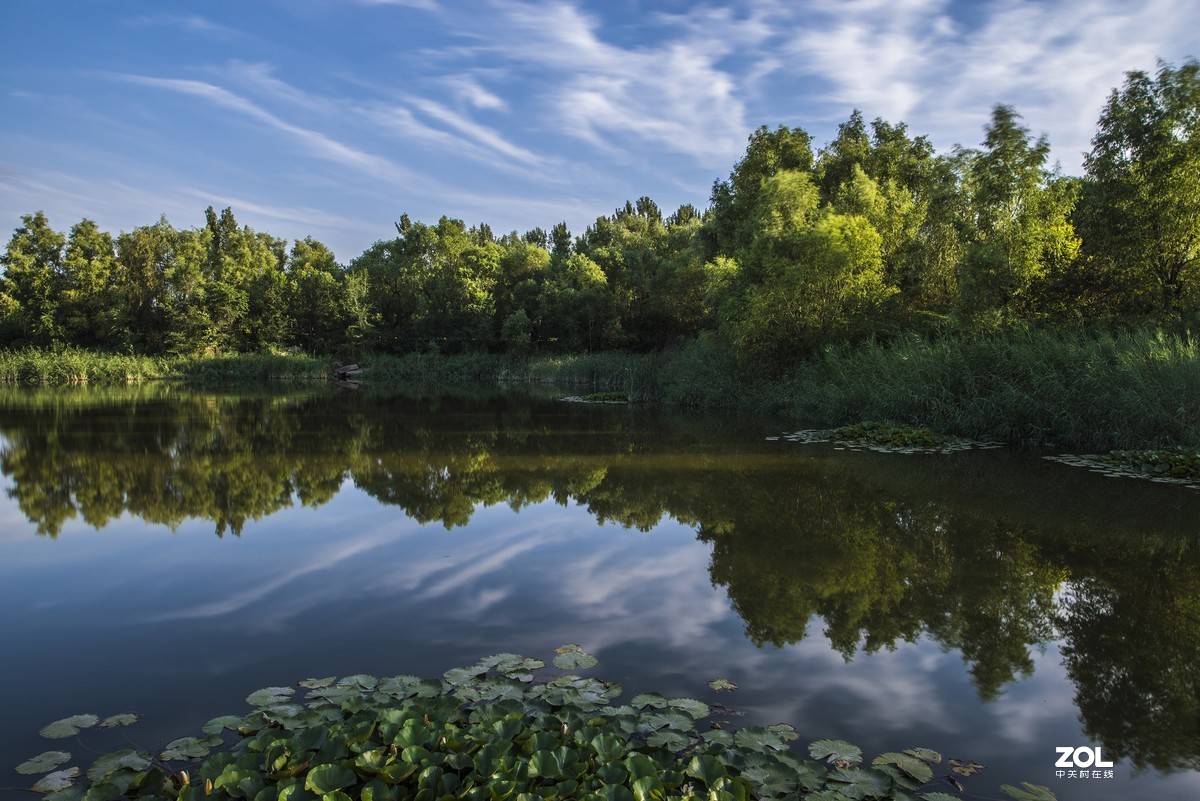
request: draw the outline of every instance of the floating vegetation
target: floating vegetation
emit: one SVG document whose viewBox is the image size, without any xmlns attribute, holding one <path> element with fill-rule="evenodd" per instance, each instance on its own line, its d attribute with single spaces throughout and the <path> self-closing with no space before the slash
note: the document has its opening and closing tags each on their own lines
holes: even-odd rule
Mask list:
<svg viewBox="0 0 1200 801">
<path fill-rule="evenodd" d="M 569 396 L 561 398 L 561 401 L 582 403 L 628 404 L 630 401 L 628 394 L 624 392 L 594 392 L 581 396 Z"/>
<path fill-rule="evenodd" d="M 1200 490 L 1200 451 L 1181 447 L 1149 450 L 1115 450 L 1103 455 L 1087 454 L 1082 455 L 1062 454 L 1043 458 L 1072 466 L 1083 467 L 1110 477 L 1126 477 L 1146 479 L 1159 483 L 1177 484 Z"/>
<path fill-rule="evenodd" d="M 956 451 L 975 449 L 988 449 L 1002 447 L 998 442 L 972 440 L 939 433 L 927 428 L 884 422 L 864 422 L 833 429 L 808 429 L 765 438 L 769 441 L 785 440 L 791 442 L 815 443 L 832 442 L 849 449 L 911 454 L 916 453 L 950 453 Z"/>
<path fill-rule="evenodd" d="M 246 799 L 250 801 L 379 801 L 462 799 L 477 801 L 580 799 L 587 801 L 739 801 L 784 798 L 948 801 L 958 797 L 942 792 L 918 792 L 933 781 L 943 756 L 922 747 L 881 754 L 864 766 L 861 749 L 838 739 L 817 740 L 801 755 L 788 746 L 799 734 L 788 724 L 727 729 L 697 724 L 714 712 L 704 701 L 645 693 L 620 706 L 612 702 L 622 693 L 619 684 L 570 674 L 535 681 L 534 671 L 545 668 L 545 662 L 505 652 L 445 673 L 440 681 L 405 675 L 379 679 L 368 675 L 300 680 L 301 696 L 291 687 L 269 687 L 249 694 L 250 714 L 212 718 L 197 736 L 178 738 L 156 752 L 125 749 L 97 757 L 83 776 L 66 751 L 46 752 L 20 764 L 24 774 L 47 773 L 31 787 L 48 801 L 107 801 L 120 798 L 171 801 Z M 554 662 L 561 667 L 590 667 L 596 660 L 575 644 L 557 648 Z M 50 736 L 96 726 L 97 715 L 75 715 L 46 727 Z M 1011 798 L 1055 799 L 1048 789 L 1027 784 L 1001 787 Z M 732 689 L 732 681 L 711 681 L 711 689 Z"/>
</svg>

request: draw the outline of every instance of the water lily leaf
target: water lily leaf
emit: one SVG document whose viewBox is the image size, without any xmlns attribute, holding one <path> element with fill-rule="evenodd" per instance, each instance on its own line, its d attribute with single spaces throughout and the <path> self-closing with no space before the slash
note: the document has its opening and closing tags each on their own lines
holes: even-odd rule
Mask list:
<svg viewBox="0 0 1200 801">
<path fill-rule="evenodd" d="M 223 742 L 219 736 L 211 736 L 206 738 L 186 737 L 177 739 L 169 743 L 160 754 L 160 758 L 166 761 L 177 760 L 197 759 L 205 757 L 209 754 L 211 746 Z"/>
<path fill-rule="evenodd" d="M 308 678 L 297 682 L 298 686 L 309 689 L 322 689 L 331 685 L 336 680 L 336 676 L 321 678 Z"/>
<path fill-rule="evenodd" d="M 708 705 L 698 700 L 690 698 L 677 698 L 668 701 L 669 706 L 683 711 L 689 715 L 694 719 L 699 719 L 707 717 L 710 713 Z"/>
<path fill-rule="evenodd" d="M 144 770 L 152 764 L 151 757 L 131 749 L 127 749 L 110 753 L 97 758 L 87 772 L 87 778 L 94 783 L 99 781 L 110 774 L 123 769 L 138 771 Z"/>
<path fill-rule="evenodd" d="M 684 770 L 687 775 L 702 780 L 709 788 L 718 779 L 728 775 L 726 767 L 722 761 L 713 756 L 707 755 L 694 755 Z"/>
<path fill-rule="evenodd" d="M 16 769 L 18 773 L 29 775 L 45 773 L 50 771 L 71 759 L 71 753 L 59 751 L 46 751 L 20 764 Z"/>
<path fill-rule="evenodd" d="M 782 750 L 786 747 L 779 735 L 763 727 L 748 727 L 738 730 L 734 736 L 734 742 L 737 746 L 757 751 L 774 750 Z"/>
<path fill-rule="evenodd" d="M 105 729 L 131 725 L 137 722 L 139 718 L 139 713 L 121 713 L 106 718 L 100 722 L 99 726 Z"/>
<path fill-rule="evenodd" d="M 664 793 L 664 788 L 661 780 L 656 776 L 645 776 L 634 781 L 631 785 L 634 797 L 638 801 L 654 801 L 663 797 Z"/>
<path fill-rule="evenodd" d="M 83 785 L 77 784 L 72 785 L 49 794 L 43 797 L 44 801 L 83 801 L 87 792 L 87 788 Z"/>
<path fill-rule="evenodd" d="M 50 773 L 34 784 L 32 789 L 37 792 L 48 793 L 57 792 L 73 785 L 80 772 L 79 767 L 72 767 Z"/>
<path fill-rule="evenodd" d="M 861 749 L 843 740 L 825 739 L 810 743 L 809 752 L 814 759 L 827 759 L 833 761 L 841 761 L 856 765 L 861 761 L 862 755 Z"/>
<path fill-rule="evenodd" d="M 665 728 L 653 732 L 647 736 L 646 741 L 649 746 L 654 747 L 659 747 L 674 751 L 682 750 L 690 745 L 692 741 L 687 735 L 678 731 L 669 728 Z"/>
<path fill-rule="evenodd" d="M 781 723 L 768 726 L 767 730 L 776 734 L 782 740 L 786 742 L 798 739 L 799 735 L 793 725 L 785 723 Z"/>
<path fill-rule="evenodd" d="M 95 714 L 78 714 L 52 722 L 43 727 L 40 731 L 41 736 L 51 739 L 59 739 L 76 735 L 80 730 L 98 725 L 99 719 Z"/>
<path fill-rule="evenodd" d="M 277 705 L 285 702 L 295 693 L 295 689 L 290 687 L 268 687 L 254 692 L 246 697 L 246 702 L 255 707 L 267 707 Z"/>
<path fill-rule="evenodd" d="M 604 801 L 636 801 L 634 794 L 625 786 L 617 784 L 607 784 L 595 792 L 595 796 Z"/>
<path fill-rule="evenodd" d="M 353 771 L 338 764 L 324 764 L 309 770 L 304 786 L 306 790 L 322 794 L 328 793 L 357 783 L 357 776 Z"/>
<path fill-rule="evenodd" d="M 694 721 L 692 717 L 683 711 L 667 708 L 648 713 L 643 716 L 643 723 L 651 729 L 656 730 L 664 728 L 670 728 L 679 731 L 690 731 L 694 725 Z"/>
<path fill-rule="evenodd" d="M 336 684 L 341 687 L 353 687 L 365 691 L 370 691 L 376 688 L 379 682 L 377 678 L 373 676 L 365 674 L 356 674 L 339 679 Z"/>
<path fill-rule="evenodd" d="M 923 760 L 928 763 L 939 764 L 942 760 L 942 755 L 935 751 L 925 748 L 912 748 L 903 750 L 903 753 L 917 758 Z"/>
<path fill-rule="evenodd" d="M 889 752 L 876 756 L 872 761 L 872 765 L 894 765 L 906 774 L 922 784 L 931 781 L 934 773 L 927 763 L 915 757 L 902 753 Z"/>
<path fill-rule="evenodd" d="M 920 799 L 923 801 L 962 801 L 959 797 L 942 792 L 921 793 Z"/>
<path fill-rule="evenodd" d="M 836 788 L 842 795 L 852 799 L 860 799 L 874 797 L 885 797 L 891 786 L 891 780 L 887 775 L 877 771 L 854 768 L 844 768 L 829 774 L 828 781 L 840 783 Z"/>
<path fill-rule="evenodd" d="M 710 689 L 717 692 L 731 691 L 738 688 L 737 684 L 725 678 L 720 678 L 709 681 L 707 684 Z"/>
<path fill-rule="evenodd" d="M 1010 785 L 1001 785 L 1001 790 L 1008 795 L 1017 801 L 1057 801 L 1055 794 L 1045 787 L 1031 784 L 1027 782 L 1021 782 L 1021 788 L 1017 788 Z"/>
<path fill-rule="evenodd" d="M 210 720 L 203 726 L 201 730 L 204 734 L 212 736 L 219 735 L 225 730 L 236 730 L 239 725 L 243 722 L 243 718 L 235 716 L 221 716 Z"/>
<path fill-rule="evenodd" d="M 970 760 L 966 760 L 950 759 L 948 762 L 953 772 L 963 776 L 970 776 L 983 770 L 986 766 Z"/>
<path fill-rule="evenodd" d="M 584 651 L 577 645 L 565 645 L 555 649 L 556 655 L 553 660 L 553 664 L 560 669 L 566 670 L 585 669 L 595 666 L 599 661 L 594 656 Z"/>
<path fill-rule="evenodd" d="M 416 686 L 422 678 L 412 675 L 399 675 L 382 679 L 377 687 L 378 691 L 386 694 L 398 700 L 414 695 Z"/>
<path fill-rule="evenodd" d="M 757 794 L 764 797 L 795 794 L 797 786 L 797 775 L 778 763 L 764 763 L 762 764 L 748 765 L 741 773 L 744 778 L 756 785 Z"/>
<path fill-rule="evenodd" d="M 469 685 L 477 681 L 486 674 L 486 669 L 479 666 L 468 668 L 455 668 L 445 672 L 442 677 L 453 686 L 460 686 Z"/>
<path fill-rule="evenodd" d="M 660 694 L 651 692 L 652 693 L 643 693 L 635 696 L 630 700 L 629 705 L 635 708 L 643 708 L 647 707 L 662 708 L 667 706 L 668 702 L 666 698 Z"/>
</svg>

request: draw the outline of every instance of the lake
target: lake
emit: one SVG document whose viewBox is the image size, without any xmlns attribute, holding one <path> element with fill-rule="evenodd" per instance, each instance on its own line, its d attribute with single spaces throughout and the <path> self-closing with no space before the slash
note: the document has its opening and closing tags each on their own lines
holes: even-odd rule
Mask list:
<svg viewBox="0 0 1200 801">
<path fill-rule="evenodd" d="M 627 697 L 648 690 L 726 704 L 726 726 L 791 722 L 805 742 L 835 736 L 875 753 L 920 745 L 988 768 L 963 781 L 970 793 L 996 797 L 1000 783 L 1024 780 L 1047 785 L 1062 799 L 1197 798 L 1200 786 L 1200 491 L 1086 472 L 1010 449 L 902 456 L 767 439 L 790 429 L 775 420 L 688 413 L 656 407 L 562 403 L 548 391 L 471 387 L 400 392 L 305 389 L 205 392 L 148 384 L 128 389 L 0 389 L 0 639 L 0 693 L 6 714 L 0 749 L 10 766 L 51 747 L 72 751 L 83 768 L 94 758 L 78 742 L 41 740 L 37 728 L 69 714 L 138 711 L 144 719 L 123 734 L 145 748 L 194 732 L 213 715 L 245 712 L 248 693 L 312 676 L 413 673 L 432 676 L 503 650 L 548 660 L 557 645 L 576 642 L 601 660 L 589 674 L 622 683 Z M 1057 777 L 1058 746 L 1097 747 L 1114 763 L 1112 778 Z M 117 733 L 85 733 L 84 744 L 105 751 L 129 746 Z M 728 677 L 740 688 L 717 696 L 705 684 Z M 11 787 L 22 778 L 1 764 Z"/>
</svg>

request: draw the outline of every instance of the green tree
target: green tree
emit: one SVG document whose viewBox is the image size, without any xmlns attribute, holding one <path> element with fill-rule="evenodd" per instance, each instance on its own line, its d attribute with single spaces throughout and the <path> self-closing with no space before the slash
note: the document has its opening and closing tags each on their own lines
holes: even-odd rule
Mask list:
<svg viewBox="0 0 1200 801">
<path fill-rule="evenodd" d="M 965 181 L 970 200 L 970 243 L 962 263 L 959 281 L 959 305 L 965 316 L 974 320 L 1026 316 L 1037 308 L 1039 291 L 1050 273 L 1062 271 L 1077 255 L 1080 244 L 1070 220 L 1074 196 L 1054 189 L 1055 176 L 1044 169 L 1050 147 L 1045 135 L 1032 142 L 1027 128 L 1019 124 L 1020 115 L 1009 105 L 995 106 L 981 152 L 964 152 Z"/>
<path fill-rule="evenodd" d="M 65 236 L 50 228 L 46 215 L 41 210 L 33 214 L 21 216 L 22 225 L 16 229 L 0 262 L 3 267 L 3 293 L 9 298 L 7 312 L 20 336 L 35 344 L 47 345 L 63 341 L 64 332 L 60 319 L 59 309 L 65 284 L 62 261 Z"/>
<path fill-rule="evenodd" d="M 63 326 L 68 340 L 74 344 L 107 346 L 115 344 L 118 325 L 117 305 L 113 282 L 115 277 L 115 245 L 111 235 L 100 230 L 94 221 L 85 219 L 71 228 L 63 259 L 64 287 L 61 306 Z"/>
<path fill-rule="evenodd" d="M 1088 252 L 1118 275 L 1121 284 L 1138 295 L 1157 294 L 1157 310 L 1162 317 L 1200 309 L 1200 262 L 1200 62 L 1190 59 L 1177 69 L 1160 61 L 1156 77 L 1140 71 L 1128 72 L 1123 88 L 1113 90 L 1099 120 L 1098 129 L 1084 163 L 1087 179 L 1082 218 Z"/>
</svg>

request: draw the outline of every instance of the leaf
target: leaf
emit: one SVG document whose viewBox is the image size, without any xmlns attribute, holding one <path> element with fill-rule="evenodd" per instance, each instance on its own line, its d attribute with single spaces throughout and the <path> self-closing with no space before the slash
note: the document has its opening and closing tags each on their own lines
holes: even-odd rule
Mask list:
<svg viewBox="0 0 1200 801">
<path fill-rule="evenodd" d="M 649 746 L 654 747 L 661 747 L 673 751 L 678 751 L 687 747 L 692 741 L 687 735 L 669 728 L 665 728 L 653 732 L 647 736 L 646 741 Z"/>
<path fill-rule="evenodd" d="M 209 754 L 210 746 L 222 742 L 220 737 L 215 736 L 206 738 L 186 737 L 177 739 L 169 743 L 160 754 L 160 758 L 166 761 L 204 758 Z"/>
<path fill-rule="evenodd" d="M 378 684 L 378 679 L 373 676 L 365 674 L 357 674 L 344 677 L 337 681 L 337 685 L 341 687 L 350 687 L 359 689 L 365 691 L 370 691 L 376 688 Z"/>
<path fill-rule="evenodd" d="M 268 707 L 284 703 L 295 693 L 295 689 L 290 687 L 268 687 L 254 692 L 246 697 L 246 702 L 255 707 Z"/>
<path fill-rule="evenodd" d="M 243 722 L 243 718 L 235 716 L 221 716 L 210 720 L 203 726 L 201 730 L 204 734 L 212 736 L 220 735 L 225 730 L 236 730 L 239 725 Z"/>
<path fill-rule="evenodd" d="M 734 743 L 739 747 L 761 752 L 768 750 L 784 750 L 786 746 L 778 735 L 764 727 L 747 727 L 737 731 L 734 736 Z"/>
<path fill-rule="evenodd" d="M 454 668 L 445 672 L 443 677 L 447 682 L 456 687 L 470 685 L 476 682 L 486 674 L 486 669 L 476 666 L 469 668 Z"/>
<path fill-rule="evenodd" d="M 935 751 L 924 748 L 911 748 L 903 750 L 903 753 L 918 758 L 928 763 L 939 764 L 942 760 L 942 755 Z"/>
<path fill-rule="evenodd" d="M 39 774 L 49 772 L 71 759 L 71 753 L 59 751 L 47 751 L 28 760 L 15 767 L 18 773 L 29 775 Z"/>
<path fill-rule="evenodd" d="M 664 709 L 646 713 L 642 719 L 643 723 L 651 729 L 655 730 L 667 728 L 683 731 L 690 731 L 694 726 L 694 719 L 684 712 L 674 709 Z"/>
<path fill-rule="evenodd" d="M 297 682 L 298 686 L 309 689 L 322 689 L 331 685 L 336 680 L 336 676 L 321 678 L 308 678 Z"/>
<path fill-rule="evenodd" d="M 707 684 L 709 688 L 716 692 L 731 691 L 738 688 L 737 684 L 725 678 L 720 678 L 709 681 Z"/>
<path fill-rule="evenodd" d="M 100 727 L 106 729 L 131 725 L 137 722 L 139 718 L 139 713 L 121 713 L 106 718 L 99 723 Z"/>
<path fill-rule="evenodd" d="M 662 708 L 668 705 L 667 699 L 660 694 L 651 692 L 652 693 L 643 693 L 635 696 L 630 700 L 629 705 L 635 708 L 642 708 L 647 707 Z"/>
<path fill-rule="evenodd" d="M 872 761 L 872 765 L 894 765 L 904 773 L 923 784 L 932 780 L 933 776 L 933 771 L 926 762 L 907 754 L 902 753 L 888 752 L 875 757 Z"/>
<path fill-rule="evenodd" d="M 152 764 L 152 760 L 147 756 L 132 749 L 127 749 L 110 753 L 97 758 L 87 772 L 87 778 L 94 783 L 119 770 L 128 769 L 134 771 L 144 770 Z"/>
<path fill-rule="evenodd" d="M 566 670 L 585 669 L 595 666 L 599 661 L 594 656 L 584 651 L 577 645 L 565 645 L 555 649 L 556 655 L 553 660 L 553 664 L 560 669 Z"/>
<path fill-rule="evenodd" d="M 309 771 L 304 785 L 306 790 L 322 794 L 328 793 L 351 785 L 357 782 L 357 775 L 352 771 L 338 764 L 325 764 L 314 768 Z"/>
<path fill-rule="evenodd" d="M 823 739 L 810 744 L 809 753 L 815 759 L 827 759 L 831 761 L 843 761 L 852 764 L 857 764 L 861 761 L 862 755 L 861 749 L 846 741 L 833 739 Z"/>
<path fill-rule="evenodd" d="M 59 739 L 76 735 L 83 729 L 93 727 L 99 722 L 99 718 L 93 714 L 78 714 L 52 722 L 43 727 L 40 731 L 41 736 L 51 739 Z"/>
<path fill-rule="evenodd" d="M 767 730 L 776 734 L 782 740 L 786 742 L 798 739 L 799 736 L 794 726 L 786 723 L 781 723 L 768 726 Z"/>
<path fill-rule="evenodd" d="M 968 777 L 983 770 L 986 766 L 969 760 L 950 759 L 948 763 L 952 771 L 965 777 Z"/>
<path fill-rule="evenodd" d="M 710 709 L 707 704 L 695 699 L 689 698 L 676 698 L 667 702 L 669 706 L 683 711 L 689 715 L 694 719 L 699 719 L 707 717 L 710 713 Z"/>
<path fill-rule="evenodd" d="M 919 797 L 924 801 L 962 801 L 959 797 L 942 792 L 932 792 L 930 793 L 924 793 Z"/>
<path fill-rule="evenodd" d="M 1023 790 L 1009 785 L 1001 785 L 1001 790 L 1008 795 L 1017 801 L 1057 801 L 1056 796 L 1046 787 L 1031 784 L 1027 782 L 1021 782 Z"/>
<path fill-rule="evenodd" d="M 710 755 L 694 755 L 684 770 L 687 775 L 701 780 L 709 787 L 718 779 L 729 774 L 722 760 Z"/>
<path fill-rule="evenodd" d="M 79 767 L 72 767 L 50 773 L 34 784 L 32 789 L 37 792 L 50 793 L 62 790 L 73 785 L 80 772 Z"/>
<path fill-rule="evenodd" d="M 829 775 L 829 781 L 839 783 L 836 789 L 843 795 L 852 799 L 860 799 L 872 797 L 885 797 L 891 786 L 891 779 L 881 772 L 856 768 L 846 768 L 834 772 Z"/>
</svg>

